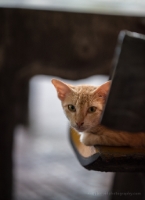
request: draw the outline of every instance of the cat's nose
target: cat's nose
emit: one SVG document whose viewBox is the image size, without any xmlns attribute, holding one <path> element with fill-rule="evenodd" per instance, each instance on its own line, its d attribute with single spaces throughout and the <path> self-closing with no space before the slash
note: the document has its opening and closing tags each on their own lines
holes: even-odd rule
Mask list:
<svg viewBox="0 0 145 200">
<path fill-rule="evenodd" d="M 76 122 L 77 126 L 79 127 L 83 126 L 84 122 Z"/>
</svg>

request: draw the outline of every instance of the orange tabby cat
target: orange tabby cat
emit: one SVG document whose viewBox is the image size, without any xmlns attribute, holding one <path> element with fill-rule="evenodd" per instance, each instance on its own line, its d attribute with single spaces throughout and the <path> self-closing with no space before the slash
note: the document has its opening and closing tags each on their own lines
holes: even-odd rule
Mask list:
<svg viewBox="0 0 145 200">
<path fill-rule="evenodd" d="M 56 79 L 53 79 L 52 82 L 55 87 L 57 91 L 58 97 L 61 101 L 66 116 L 70 122 L 71 126 L 77 130 L 81 134 L 80 139 L 81 142 L 88 146 L 96 145 L 117 146 L 129 146 L 136 147 L 145 146 L 145 133 L 132 133 L 120 131 L 115 131 L 108 128 L 99 124 L 100 119 L 104 106 L 107 97 L 111 82 L 109 81 L 99 86 L 82 85 L 76 86 L 70 85 Z"/>
</svg>

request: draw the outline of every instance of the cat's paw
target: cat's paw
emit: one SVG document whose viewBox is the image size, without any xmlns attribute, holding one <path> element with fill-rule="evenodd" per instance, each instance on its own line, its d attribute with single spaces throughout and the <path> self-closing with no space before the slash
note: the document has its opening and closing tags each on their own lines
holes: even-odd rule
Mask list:
<svg viewBox="0 0 145 200">
<path fill-rule="evenodd" d="M 91 135 L 88 133 L 82 133 L 80 137 L 80 142 L 87 146 L 93 146 L 94 145 L 92 141 L 91 143 Z"/>
</svg>

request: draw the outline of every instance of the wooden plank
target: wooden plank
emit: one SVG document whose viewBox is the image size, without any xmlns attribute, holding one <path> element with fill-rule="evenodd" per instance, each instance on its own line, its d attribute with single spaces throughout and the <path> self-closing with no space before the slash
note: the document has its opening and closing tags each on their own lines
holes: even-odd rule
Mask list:
<svg viewBox="0 0 145 200">
<path fill-rule="evenodd" d="M 117 53 L 115 60 L 116 60 L 116 63 L 112 78 L 112 83 L 108 99 L 105 108 L 104 113 L 102 117 L 101 124 L 113 129 L 124 131 L 133 132 L 145 132 L 145 73 L 145 35 L 135 33 L 127 31 L 124 31 L 120 33 L 118 42 L 119 44 L 116 51 Z"/>
</svg>

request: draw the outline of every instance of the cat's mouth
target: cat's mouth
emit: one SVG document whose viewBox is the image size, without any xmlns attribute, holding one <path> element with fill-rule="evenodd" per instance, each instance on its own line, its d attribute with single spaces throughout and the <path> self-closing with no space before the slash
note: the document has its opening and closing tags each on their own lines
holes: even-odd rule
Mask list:
<svg viewBox="0 0 145 200">
<path fill-rule="evenodd" d="M 73 126 L 73 128 L 74 128 L 79 132 L 83 132 L 87 129 L 84 127 L 79 127 Z"/>
</svg>

